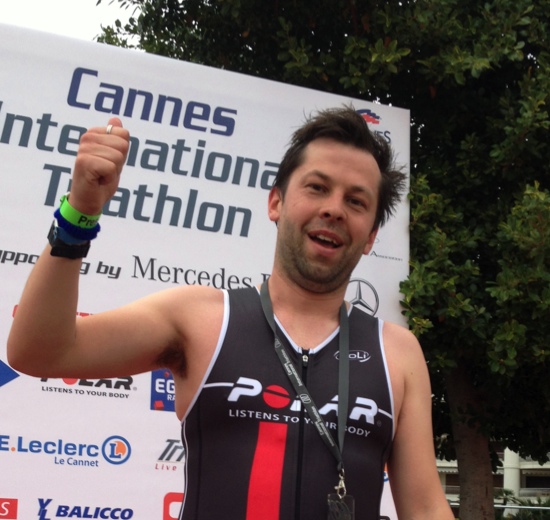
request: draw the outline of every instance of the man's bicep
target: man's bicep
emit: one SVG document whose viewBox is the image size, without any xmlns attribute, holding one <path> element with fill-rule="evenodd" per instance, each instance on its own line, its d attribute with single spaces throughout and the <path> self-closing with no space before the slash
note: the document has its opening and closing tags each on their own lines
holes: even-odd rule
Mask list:
<svg viewBox="0 0 550 520">
<path fill-rule="evenodd" d="M 75 345 L 60 362 L 59 366 L 51 368 L 69 373 L 63 377 L 105 378 L 136 374 L 148 371 L 157 367 L 157 362 L 163 351 L 177 343 L 176 327 L 172 324 L 170 315 L 163 312 L 161 303 L 152 299 L 144 299 L 117 309 L 77 319 L 75 341 Z"/>
</svg>

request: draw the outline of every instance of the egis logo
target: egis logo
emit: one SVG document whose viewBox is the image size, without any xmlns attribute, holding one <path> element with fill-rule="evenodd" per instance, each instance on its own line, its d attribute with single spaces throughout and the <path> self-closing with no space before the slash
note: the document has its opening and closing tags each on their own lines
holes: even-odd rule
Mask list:
<svg viewBox="0 0 550 520">
<path fill-rule="evenodd" d="M 6 364 L 0 360 L 0 387 L 10 382 L 19 376 L 19 374 Z M 0 518 L 2 518 L 1 513 Z"/>
<path fill-rule="evenodd" d="M 172 374 L 168 369 L 159 369 L 151 372 L 151 402 L 150 407 L 152 410 L 171 411 L 175 411 L 175 386 Z"/>
<path fill-rule="evenodd" d="M 371 110 L 369 109 L 360 109 L 362 110 L 357 110 L 357 113 L 362 116 L 365 121 L 370 124 L 379 124 L 381 121 L 381 117 Z"/>
</svg>

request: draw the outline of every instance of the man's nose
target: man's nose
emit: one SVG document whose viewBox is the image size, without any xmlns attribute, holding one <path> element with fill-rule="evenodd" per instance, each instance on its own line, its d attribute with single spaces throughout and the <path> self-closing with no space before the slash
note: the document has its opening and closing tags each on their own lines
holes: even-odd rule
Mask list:
<svg viewBox="0 0 550 520">
<path fill-rule="evenodd" d="M 322 218 L 329 219 L 342 220 L 345 216 L 345 202 L 340 194 L 334 194 L 329 196 L 324 199 L 323 204 L 320 209 L 320 214 Z"/>
</svg>

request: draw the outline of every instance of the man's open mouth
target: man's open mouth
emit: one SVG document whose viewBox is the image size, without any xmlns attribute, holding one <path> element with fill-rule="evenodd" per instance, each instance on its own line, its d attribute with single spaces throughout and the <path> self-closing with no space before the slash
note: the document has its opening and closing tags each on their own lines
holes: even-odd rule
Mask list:
<svg viewBox="0 0 550 520">
<path fill-rule="evenodd" d="M 314 241 L 326 247 L 337 248 L 342 245 L 341 241 L 337 240 L 334 238 L 321 233 L 317 234 L 309 234 L 309 237 Z"/>
</svg>

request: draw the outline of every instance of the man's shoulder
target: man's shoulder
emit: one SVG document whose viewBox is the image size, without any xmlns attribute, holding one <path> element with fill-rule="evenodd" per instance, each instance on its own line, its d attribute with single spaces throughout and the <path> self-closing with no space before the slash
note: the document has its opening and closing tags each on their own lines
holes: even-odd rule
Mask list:
<svg viewBox="0 0 550 520">
<path fill-rule="evenodd" d="M 145 300 L 151 303 L 153 307 L 157 307 L 160 313 L 165 317 L 172 320 L 185 330 L 190 329 L 194 329 L 197 323 L 204 323 L 205 316 L 214 316 L 223 314 L 223 310 L 225 297 L 223 291 L 214 287 L 197 285 L 191 285 L 187 286 L 180 286 L 158 292 Z"/>
<path fill-rule="evenodd" d="M 390 363 L 394 370 L 398 370 L 403 376 L 414 368 L 423 371 L 425 366 L 425 360 L 423 351 L 419 342 L 415 335 L 408 329 L 400 325 L 390 322 L 384 322 L 382 333 L 386 355 Z"/>
<path fill-rule="evenodd" d="M 386 343 L 394 344 L 403 348 L 409 348 L 420 349 L 420 345 L 416 337 L 408 328 L 390 321 L 384 321 L 383 326 L 383 331 L 384 339 Z"/>
<path fill-rule="evenodd" d="M 246 286 L 244 287 L 240 287 L 227 289 L 227 292 L 230 297 L 251 298 L 259 296 L 259 288 L 255 286 Z"/>
<path fill-rule="evenodd" d="M 158 297 L 169 303 L 177 303 L 181 304 L 196 303 L 218 303 L 223 302 L 224 296 L 224 291 L 215 287 L 202 285 L 185 285 L 165 290 L 158 293 Z"/>
</svg>

